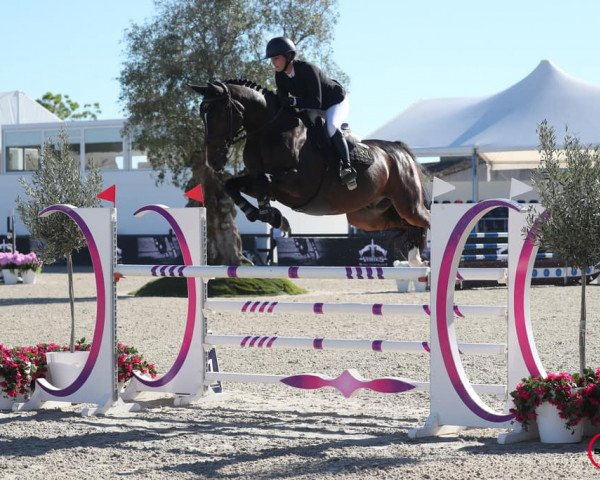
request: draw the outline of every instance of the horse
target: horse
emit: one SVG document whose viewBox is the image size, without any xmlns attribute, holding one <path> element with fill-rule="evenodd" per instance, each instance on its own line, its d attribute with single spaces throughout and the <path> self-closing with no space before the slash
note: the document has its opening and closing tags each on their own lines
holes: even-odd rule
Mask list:
<svg viewBox="0 0 600 480">
<path fill-rule="evenodd" d="M 206 159 L 210 166 L 218 172 L 225 168 L 231 147 L 244 138 L 243 159 L 245 169 L 242 174 L 228 179 L 225 185 L 227 192 L 250 221 L 260 220 L 289 233 L 289 223 L 277 208 L 271 207 L 269 200 L 275 200 L 295 210 L 312 215 L 327 215 L 346 214 L 349 224 L 366 231 L 374 231 L 399 229 L 406 235 L 410 248 L 408 260 L 412 266 L 422 265 L 420 254 L 425 245 L 426 232 L 430 225 L 430 213 L 427 207 L 422 171 L 410 149 L 404 143 L 378 140 L 365 140 L 357 144 L 367 159 L 367 164 L 352 164 L 357 171 L 357 188 L 350 191 L 339 180 L 339 162 L 326 136 L 320 134 L 319 128 L 307 128 L 293 109 L 282 107 L 279 97 L 273 92 L 247 80 L 228 80 L 200 85 L 188 84 L 192 89 L 203 97 L 200 108 L 205 128 L 205 145 Z M 251 204 L 241 193 L 258 199 L 258 207 Z"/>
</svg>

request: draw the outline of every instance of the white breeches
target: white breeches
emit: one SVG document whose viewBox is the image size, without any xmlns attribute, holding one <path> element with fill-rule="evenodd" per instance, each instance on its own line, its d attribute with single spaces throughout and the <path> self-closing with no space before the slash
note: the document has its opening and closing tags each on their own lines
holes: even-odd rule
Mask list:
<svg viewBox="0 0 600 480">
<path fill-rule="evenodd" d="M 343 122 L 345 122 L 349 113 L 350 105 L 349 99 L 347 95 L 342 102 L 338 104 L 335 104 L 328 108 L 325 113 L 326 126 L 329 137 L 331 137 L 335 134 L 336 130 L 340 129 Z"/>
</svg>

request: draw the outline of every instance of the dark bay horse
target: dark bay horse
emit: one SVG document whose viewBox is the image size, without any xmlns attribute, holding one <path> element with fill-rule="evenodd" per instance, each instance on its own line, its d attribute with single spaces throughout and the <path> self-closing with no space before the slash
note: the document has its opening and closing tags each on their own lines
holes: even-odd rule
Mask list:
<svg viewBox="0 0 600 480">
<path fill-rule="evenodd" d="M 350 224 L 367 231 L 399 229 L 405 233 L 412 248 L 408 259 L 414 266 L 421 263 L 419 252 L 424 247 L 427 229 L 430 224 L 430 214 L 426 206 L 421 169 L 407 146 L 400 142 L 365 140 L 362 147 L 370 152 L 372 163 L 368 165 L 353 165 L 357 171 L 357 189 L 350 191 L 338 180 L 339 167 L 331 146 L 318 141 L 318 136 L 307 133 L 307 128 L 291 113 L 282 107 L 276 94 L 246 80 L 229 80 L 225 82 L 209 83 L 205 86 L 189 85 L 204 98 L 200 110 L 206 126 L 206 153 L 208 163 L 217 171 L 222 170 L 227 162 L 229 149 L 239 139 L 246 138 L 243 156 L 245 167 L 243 175 L 229 179 L 226 183 L 226 190 L 250 221 L 261 220 L 283 230 L 289 230 L 289 224 L 279 211 L 268 204 L 268 200 L 275 200 L 293 209 L 312 215 L 326 215 L 345 214 Z M 259 209 L 240 194 L 247 194 L 259 200 Z"/>
</svg>

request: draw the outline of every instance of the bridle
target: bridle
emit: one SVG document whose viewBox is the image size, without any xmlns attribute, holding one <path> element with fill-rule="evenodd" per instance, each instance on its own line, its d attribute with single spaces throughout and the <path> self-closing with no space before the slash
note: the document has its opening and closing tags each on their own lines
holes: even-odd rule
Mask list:
<svg viewBox="0 0 600 480">
<path fill-rule="evenodd" d="M 206 143 L 211 141 L 221 139 L 216 137 L 211 137 L 208 125 L 207 117 L 210 104 L 222 101 L 226 102 L 225 106 L 227 118 L 228 132 L 222 147 L 226 153 L 233 145 L 246 137 L 244 133 L 245 129 L 243 125 L 244 112 L 243 106 L 232 98 L 230 90 L 225 83 L 219 82 L 214 82 L 223 88 L 225 93 L 216 97 L 203 100 L 200 106 L 200 112 L 205 128 L 205 139 Z M 234 117 L 234 111 L 238 115 L 241 125 L 239 129 L 235 130 Z"/>
<path fill-rule="evenodd" d="M 254 136 L 276 120 L 284 109 L 280 107 L 276 114 L 268 121 L 250 132 L 243 126 L 244 112 L 244 108 L 241 103 L 232 98 L 228 85 L 222 82 L 213 82 L 217 85 L 224 89 L 224 93 L 216 97 L 203 100 L 200 106 L 200 112 L 205 128 L 205 139 L 207 143 L 219 139 L 215 137 L 211 137 L 208 127 L 207 116 L 210 104 L 223 101 L 227 103 L 225 106 L 227 118 L 227 135 L 224 140 L 222 148 L 226 154 L 233 145 L 249 137 Z M 236 114 L 240 122 L 240 126 L 236 131 L 234 113 Z"/>
</svg>

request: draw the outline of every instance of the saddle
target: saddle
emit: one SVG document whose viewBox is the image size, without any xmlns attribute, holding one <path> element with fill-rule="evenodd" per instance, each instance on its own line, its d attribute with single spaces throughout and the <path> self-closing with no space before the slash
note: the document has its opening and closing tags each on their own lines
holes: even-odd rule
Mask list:
<svg viewBox="0 0 600 480">
<path fill-rule="evenodd" d="M 325 120 L 323 117 L 322 111 L 310 109 L 311 110 L 303 110 L 299 113 L 299 117 L 307 129 L 307 138 L 320 150 L 332 155 L 334 150 L 327 132 Z M 353 167 L 359 166 L 370 166 L 375 162 L 370 147 L 362 142 L 360 138 L 352 133 L 347 123 L 343 123 L 341 129 L 341 131 L 347 143 L 350 156 L 350 160 Z"/>
</svg>

